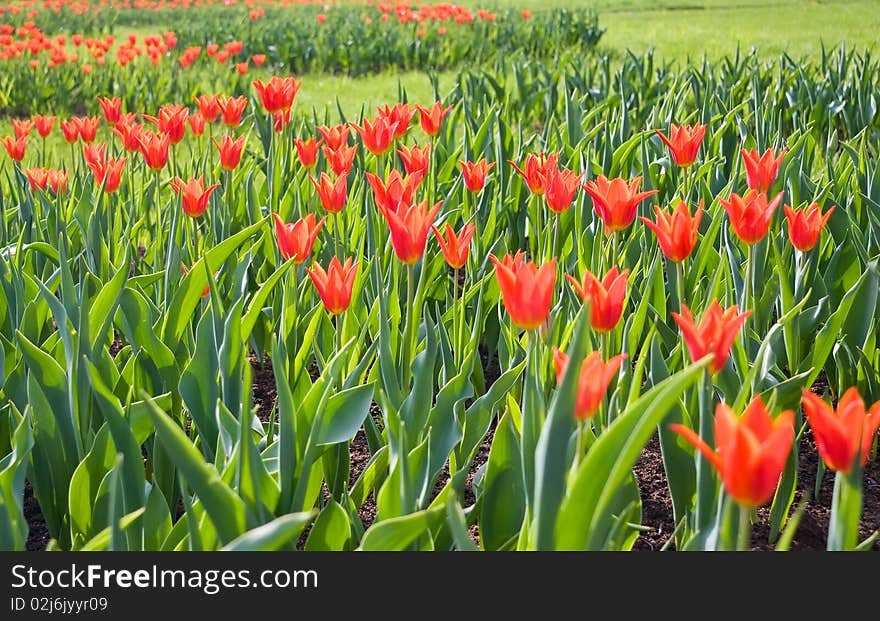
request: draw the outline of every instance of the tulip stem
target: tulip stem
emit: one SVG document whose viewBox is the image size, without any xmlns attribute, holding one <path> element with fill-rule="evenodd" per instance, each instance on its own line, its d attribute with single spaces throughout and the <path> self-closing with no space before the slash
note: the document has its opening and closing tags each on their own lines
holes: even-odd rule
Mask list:
<svg viewBox="0 0 880 621">
<path fill-rule="evenodd" d="M 572 470 L 576 471 L 579 465 L 580 460 L 583 454 L 584 436 L 584 430 L 585 422 L 582 420 L 578 420 L 576 428 L 576 448 L 573 463 Z"/>
<path fill-rule="evenodd" d="M 858 450 L 854 460 L 855 464 L 851 473 L 836 472 L 827 542 L 827 551 L 843 551 L 854 550 L 858 544 L 859 524 L 863 506 L 862 473 L 859 459 L 861 454 Z"/>
<path fill-rule="evenodd" d="M 618 239 L 619 233 L 615 230 L 611 235 L 611 241 L 612 251 L 611 260 L 609 264 L 609 269 L 618 263 Z"/>
<path fill-rule="evenodd" d="M 461 354 L 460 349 L 461 337 L 459 333 L 459 322 L 461 313 L 458 305 L 459 295 L 459 268 L 453 269 L 453 331 L 454 347 L 453 351 L 455 364 L 460 364 L 461 360 Z"/>
<path fill-rule="evenodd" d="M 551 251 L 553 256 L 559 256 L 560 250 L 558 246 L 559 240 L 558 241 L 559 233 L 559 221 L 561 216 L 557 216 L 554 218 L 553 231 L 553 242 Z"/>
<path fill-rule="evenodd" d="M 737 536 L 737 551 L 749 551 L 751 548 L 751 508 L 743 505 L 738 505 L 739 521 Z"/>
<path fill-rule="evenodd" d="M 402 374 L 404 387 L 408 386 L 411 376 L 411 369 L 412 345 L 414 328 L 416 323 L 415 318 L 415 264 L 410 264 L 406 266 L 407 272 L 407 314 L 402 351 Z"/>
<path fill-rule="evenodd" d="M 341 221 L 340 217 L 339 212 L 335 212 L 333 215 L 334 224 L 333 228 L 334 246 L 334 253 L 338 260 L 342 261 L 342 255 L 341 257 L 339 248 L 340 244 L 340 231 Z"/>
<path fill-rule="evenodd" d="M 543 229 L 542 216 L 542 206 L 538 200 L 534 200 L 536 217 L 535 225 L 536 263 L 542 262 L 543 257 L 541 245 L 541 237 Z"/>
<path fill-rule="evenodd" d="M 696 459 L 695 464 L 697 483 L 696 505 L 695 509 L 697 530 L 701 530 L 709 526 L 712 516 L 712 508 L 716 502 L 715 485 L 713 479 L 712 468 L 701 452 L 697 451 L 695 455 Z M 698 404 L 699 410 L 698 435 L 710 446 L 714 446 L 714 433 L 711 402 L 712 398 L 712 383 L 711 378 L 708 374 L 704 373 L 701 378 L 698 389 Z"/>
</svg>

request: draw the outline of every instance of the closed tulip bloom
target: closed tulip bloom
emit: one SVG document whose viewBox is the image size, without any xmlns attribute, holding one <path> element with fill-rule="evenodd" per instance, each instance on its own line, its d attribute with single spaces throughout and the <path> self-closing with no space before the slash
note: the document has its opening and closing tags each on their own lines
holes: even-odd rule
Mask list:
<svg viewBox="0 0 880 621">
<path fill-rule="evenodd" d="M 374 121 L 367 119 L 363 119 L 363 127 L 351 122 L 351 126 L 360 134 L 364 147 L 371 153 L 375 155 L 381 155 L 388 151 L 393 140 L 394 132 L 394 126 L 389 124 L 388 120 L 380 117 Z"/>
<path fill-rule="evenodd" d="M 671 124 L 669 138 L 659 130 L 654 131 L 668 147 L 673 160 L 679 167 L 688 167 L 695 161 L 705 134 L 706 126 L 698 124 L 692 126 Z"/>
<path fill-rule="evenodd" d="M 333 173 L 338 176 L 346 176 L 350 173 L 357 150 L 357 146 L 342 146 L 335 150 L 328 148 L 326 145 L 322 147 L 322 151 Z"/>
<path fill-rule="evenodd" d="M 536 195 L 543 195 L 548 179 L 558 168 L 558 153 L 552 153 L 546 156 L 542 153 L 538 155 L 530 153 L 526 157 L 523 167 L 521 168 L 511 160 L 508 161 L 523 179 L 532 193 Z"/>
<path fill-rule="evenodd" d="M 290 109 L 297 93 L 302 83 L 301 81 L 297 82 L 293 77 L 283 77 L 273 76 L 266 84 L 261 80 L 254 81 L 253 85 L 265 110 L 270 113 L 274 113 Z"/>
<path fill-rule="evenodd" d="M 185 214 L 193 219 L 199 217 L 206 211 L 211 194 L 221 185 L 217 183 L 205 188 L 203 177 L 199 177 L 185 181 L 179 177 L 175 177 L 170 184 L 173 190 L 182 197 L 182 208 Z"/>
<path fill-rule="evenodd" d="M 862 467 L 867 463 L 874 437 L 880 425 L 880 400 L 868 410 L 856 387 L 852 387 L 846 391 L 839 401 L 836 409 L 812 392 L 803 391 L 802 405 L 812 430 L 818 451 L 828 468 L 849 475 L 858 460 Z"/>
<path fill-rule="evenodd" d="M 106 144 L 83 144 L 83 158 L 87 166 L 91 168 L 97 163 L 103 163 L 106 152 Z"/>
<path fill-rule="evenodd" d="M 66 170 L 49 169 L 47 172 L 47 183 L 53 194 L 57 195 L 62 194 L 66 191 L 68 179 L 68 174 Z"/>
<path fill-rule="evenodd" d="M 34 122 L 30 119 L 13 119 L 12 122 L 14 136 L 17 139 L 24 137 L 28 137 L 34 126 Z"/>
<path fill-rule="evenodd" d="M 575 418 L 582 421 L 593 417 L 599 409 L 606 394 L 608 387 L 619 369 L 623 361 L 627 358 L 627 354 L 618 354 L 606 362 L 602 360 L 601 355 L 598 351 L 593 351 L 582 362 L 578 381 L 575 408 Z M 553 360 L 558 384 L 561 384 L 569 362 L 569 358 L 565 352 L 553 347 Z"/>
<path fill-rule="evenodd" d="M 438 241 L 445 259 L 449 266 L 455 269 L 460 269 L 466 264 L 469 252 L 469 246 L 475 230 L 475 225 L 471 223 L 464 226 L 457 237 L 451 225 L 447 222 L 445 226 L 445 239 L 436 226 L 432 227 L 433 232 Z"/>
<path fill-rule="evenodd" d="M 206 122 L 211 123 L 215 122 L 218 118 L 220 114 L 220 109 L 218 97 L 217 95 L 210 95 L 205 94 L 195 97 L 195 101 L 199 109 L 199 111 L 204 118 Z"/>
<path fill-rule="evenodd" d="M 507 254 L 500 260 L 493 254 L 488 255 L 495 266 L 495 272 L 505 308 L 514 324 L 525 330 L 533 330 L 539 328 L 548 317 L 552 303 L 556 272 L 556 257 L 539 267 L 530 261 L 526 263 L 523 251 L 518 251 L 515 256 Z"/>
<path fill-rule="evenodd" d="M 322 141 L 313 137 L 308 140 L 304 140 L 297 138 L 293 140 L 298 156 L 301 165 L 307 169 L 312 168 L 317 163 L 317 153 Z"/>
<path fill-rule="evenodd" d="M 329 127 L 321 125 L 316 128 L 321 135 L 328 149 L 333 150 L 337 150 L 344 145 L 347 146 L 350 127 L 346 124 L 340 124 L 340 125 Z"/>
<path fill-rule="evenodd" d="M 407 174 L 411 174 L 417 172 L 427 174 L 430 163 L 430 143 L 422 147 L 414 146 L 410 148 L 404 147 L 397 149 L 397 152 L 400 156 Z"/>
<path fill-rule="evenodd" d="M 396 140 L 405 136 L 408 131 L 412 118 L 416 111 L 405 103 L 398 103 L 393 106 L 377 107 L 378 112 L 380 116 L 387 119 L 390 125 L 394 125 L 394 139 Z"/>
<path fill-rule="evenodd" d="M 147 115 L 143 115 L 147 120 L 156 125 L 159 131 L 168 135 L 170 144 L 177 144 L 182 141 L 185 136 L 186 128 L 186 123 L 189 112 L 187 108 L 179 104 L 161 106 L 157 117 Z"/>
<path fill-rule="evenodd" d="M 420 119 L 420 123 L 423 130 L 427 135 L 432 137 L 437 135 L 440 131 L 442 125 L 442 121 L 452 108 L 451 105 L 443 109 L 441 102 L 437 101 L 429 108 L 425 108 L 419 105 L 414 106 L 419 111 Z"/>
<path fill-rule="evenodd" d="M 333 256 L 326 271 L 320 265 L 316 264 L 310 269 L 306 269 L 325 308 L 331 314 L 340 314 L 348 309 L 351 301 L 353 285 L 357 273 L 358 263 L 352 263 L 352 258 L 347 258 L 342 265 L 337 258 Z"/>
<path fill-rule="evenodd" d="M 408 206 L 413 203 L 415 193 L 423 178 L 423 174 L 418 172 L 404 177 L 395 169 L 389 173 L 387 181 L 383 182 L 378 176 L 371 173 L 365 173 L 368 182 L 372 188 L 375 202 L 380 211 L 397 211 L 401 205 Z"/>
<path fill-rule="evenodd" d="M 98 102 L 102 110 L 105 119 L 109 125 L 115 125 L 120 119 L 122 111 L 121 108 L 122 102 L 120 98 L 113 98 L 99 97 Z"/>
<path fill-rule="evenodd" d="M 577 174 L 572 171 L 566 170 L 555 170 L 548 175 L 546 184 L 544 197 L 548 208 L 557 213 L 561 213 L 565 211 L 570 207 L 579 188 L 583 173 Z"/>
<path fill-rule="evenodd" d="M 724 404 L 717 404 L 714 425 L 717 451 L 713 449 L 691 429 L 679 424 L 670 425 L 671 429 L 680 435 L 702 453 L 718 473 L 727 493 L 741 506 L 754 508 L 766 504 L 775 492 L 794 439 L 793 412 L 789 410 L 783 412 L 773 419 L 767 410 L 760 397 L 756 396 L 747 407 L 741 418 L 736 415 L 730 407 Z"/>
<path fill-rule="evenodd" d="M 111 158 L 106 158 L 88 165 L 93 174 L 96 186 L 103 187 L 104 192 L 109 194 L 117 191 L 120 185 L 123 171 L 125 165 L 126 159 L 122 158 L 117 159 Z"/>
<path fill-rule="evenodd" d="M 585 271 L 582 283 L 566 273 L 566 277 L 582 300 L 590 302 L 591 324 L 593 329 L 599 332 L 607 332 L 614 329 L 621 317 L 626 296 L 626 287 L 629 270 L 625 269 L 620 273 L 615 265 L 609 270 L 601 281 L 589 271 Z"/>
<path fill-rule="evenodd" d="M 803 252 L 811 250 L 817 243 L 823 230 L 835 208 L 831 206 L 825 214 L 821 214 L 821 208 L 816 202 L 802 210 L 795 210 L 787 204 L 782 206 L 787 220 L 789 237 L 794 247 Z"/>
<path fill-rule="evenodd" d="M 644 217 L 639 218 L 651 230 L 655 233 L 662 252 L 670 261 L 681 262 L 689 256 L 697 243 L 700 223 L 703 211 L 703 201 L 701 200 L 696 213 L 692 217 L 686 204 L 681 200 L 670 213 L 663 212 L 659 206 L 654 206 L 656 222 Z"/>
<path fill-rule="evenodd" d="M 79 126 L 74 119 L 69 120 L 61 120 L 60 125 L 65 141 L 71 144 L 77 141 L 79 137 Z"/>
<path fill-rule="evenodd" d="M 495 166 L 495 162 L 487 163 L 486 157 L 476 162 L 461 161 L 459 164 L 462 170 L 462 174 L 465 185 L 469 191 L 473 193 L 480 192 L 485 185 L 487 176 L 490 170 Z"/>
<path fill-rule="evenodd" d="M 310 175 L 310 179 L 316 190 L 323 206 L 325 210 L 331 213 L 339 213 L 345 206 L 347 198 L 347 176 L 341 176 L 333 180 L 327 173 L 322 172 L 318 181 Z"/>
<path fill-rule="evenodd" d="M 679 326 L 693 361 L 697 361 L 708 355 L 712 356 L 709 366 L 709 372 L 713 375 L 721 371 L 726 364 L 732 346 L 736 337 L 751 311 L 739 312 L 737 304 L 723 311 L 717 301 L 713 300 L 697 326 L 690 311 L 686 305 L 682 305 L 682 314 L 672 312 L 673 317 Z"/>
<path fill-rule="evenodd" d="M 196 112 L 188 116 L 188 124 L 193 135 L 196 136 L 201 136 L 204 134 L 206 121 L 203 115 L 199 112 Z"/>
<path fill-rule="evenodd" d="M 34 115 L 33 120 L 37 131 L 41 137 L 45 138 L 50 134 L 56 120 L 56 116 L 38 115 Z"/>
<path fill-rule="evenodd" d="M 17 162 L 21 162 L 25 155 L 27 144 L 27 137 L 15 139 L 11 137 L 6 137 L 1 141 L 11 159 Z"/>
<path fill-rule="evenodd" d="M 326 217 L 316 222 L 314 214 L 310 214 L 294 223 L 285 223 L 278 213 L 273 213 L 279 250 L 284 259 L 293 259 L 295 264 L 301 264 L 308 258 L 312 251 L 313 245 Z"/>
<path fill-rule="evenodd" d="M 719 199 L 728 215 L 734 232 L 741 241 L 748 245 L 752 245 L 760 241 L 766 236 L 774 214 L 782 199 L 782 192 L 776 195 L 772 201 L 768 200 L 767 195 L 756 190 L 751 190 L 743 197 L 733 192 L 729 200 Z"/>
<path fill-rule="evenodd" d="M 169 135 L 164 133 L 159 134 L 145 130 L 141 134 L 139 139 L 141 146 L 141 152 L 148 167 L 155 171 L 162 170 L 167 163 L 168 157 L 168 151 L 170 142 Z"/>
<path fill-rule="evenodd" d="M 396 210 L 379 208 L 389 228 L 392 247 L 399 260 L 406 265 L 415 264 L 422 257 L 424 253 L 428 235 L 441 202 L 429 207 L 427 201 L 408 205 L 402 204 L 398 205 Z"/>
<path fill-rule="evenodd" d="M 607 232 L 621 231 L 631 226 L 635 219 L 640 202 L 657 193 L 658 189 L 639 193 L 642 177 L 636 177 L 631 182 L 619 177 L 608 180 L 604 175 L 600 175 L 594 180 L 587 181 L 583 186 L 584 190 L 591 196 L 595 213 L 603 222 Z"/>
<path fill-rule="evenodd" d="M 741 148 L 741 153 L 746 170 L 747 185 L 749 189 L 766 192 L 771 188 L 778 174 L 779 167 L 786 153 L 786 149 L 782 150 L 777 157 L 774 148 L 768 148 L 762 155 L 756 150 L 747 151 Z"/>
<path fill-rule="evenodd" d="M 221 167 L 225 170 L 232 171 L 239 165 L 246 139 L 245 134 L 235 139 L 228 135 L 224 135 L 219 142 L 212 138 L 220 156 Z"/>
<path fill-rule="evenodd" d="M 110 129 L 120 140 L 124 149 L 129 152 L 135 152 L 140 151 L 141 147 L 140 137 L 143 130 L 143 125 L 121 121 Z"/>
<path fill-rule="evenodd" d="M 90 143 L 95 140 L 100 121 L 99 117 L 75 117 L 71 120 L 76 124 L 79 136 L 84 143 Z"/>
<path fill-rule="evenodd" d="M 240 126 L 243 114 L 247 106 L 247 98 L 243 97 L 230 97 L 222 96 L 218 98 L 218 102 L 223 122 L 227 127 L 236 128 Z"/>
</svg>

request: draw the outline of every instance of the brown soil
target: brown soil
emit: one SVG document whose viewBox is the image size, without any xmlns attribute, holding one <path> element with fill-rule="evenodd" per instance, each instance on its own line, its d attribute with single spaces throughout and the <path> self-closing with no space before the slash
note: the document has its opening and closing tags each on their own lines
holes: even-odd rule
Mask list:
<svg viewBox="0 0 880 621">
<path fill-rule="evenodd" d="M 24 515 L 29 527 L 29 531 L 26 546 L 26 551 L 41 551 L 46 549 L 50 539 L 50 535 L 39 505 L 33 494 L 33 490 L 30 483 L 26 481 L 24 493 Z"/>
</svg>

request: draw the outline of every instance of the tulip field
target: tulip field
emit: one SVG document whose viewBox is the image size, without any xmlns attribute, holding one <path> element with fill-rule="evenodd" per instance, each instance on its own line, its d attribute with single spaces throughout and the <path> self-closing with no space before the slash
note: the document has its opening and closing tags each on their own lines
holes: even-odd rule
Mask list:
<svg viewBox="0 0 880 621">
<path fill-rule="evenodd" d="M 662 61 L 651 52 L 618 54 L 602 50 L 603 15 L 587 8 L 359 2 L 15 0 L 0 7 L 0 550 L 462 550 L 871 550 L 880 536 L 880 340 L 880 114 L 880 62 L 867 50 L 835 47 L 802 59 L 740 50 L 719 60 Z M 378 106 L 362 104 L 356 90 L 326 109 L 300 105 L 322 75 L 367 76 L 390 71 L 446 72 L 425 97 L 399 96 Z"/>
</svg>

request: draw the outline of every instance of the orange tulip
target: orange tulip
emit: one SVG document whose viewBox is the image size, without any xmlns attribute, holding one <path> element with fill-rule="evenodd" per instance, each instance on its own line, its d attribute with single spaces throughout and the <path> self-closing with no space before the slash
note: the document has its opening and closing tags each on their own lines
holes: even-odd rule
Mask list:
<svg viewBox="0 0 880 621">
<path fill-rule="evenodd" d="M 487 163 L 486 157 L 476 162 L 461 161 L 459 164 L 462 170 L 462 174 L 465 185 L 471 193 L 481 192 L 485 184 L 488 172 L 495 166 L 495 162 Z"/>
<path fill-rule="evenodd" d="M 303 263 L 310 255 L 318 233 L 327 217 L 325 217 L 316 223 L 314 214 L 310 214 L 294 223 L 285 223 L 278 213 L 273 213 L 279 250 L 284 259 L 294 259 L 294 263 L 299 264 Z"/>
<path fill-rule="evenodd" d="M 387 119 L 390 125 L 394 125 L 394 140 L 404 137 L 408 131 L 412 118 L 415 114 L 415 110 L 405 103 L 398 103 L 393 106 L 377 107 L 378 112 L 380 116 Z"/>
<path fill-rule="evenodd" d="M 304 140 L 297 138 L 293 140 L 298 156 L 301 165 L 307 169 L 311 168 L 317 163 L 317 155 L 318 149 L 322 142 L 313 137 L 308 140 Z"/>
<path fill-rule="evenodd" d="M 274 132 L 279 133 L 283 131 L 290 123 L 292 110 L 290 109 L 276 112 L 273 115 L 274 122 L 273 127 Z"/>
<path fill-rule="evenodd" d="M 25 169 L 25 174 L 33 191 L 41 190 L 45 192 L 48 181 L 48 170 L 40 167 L 35 167 L 34 169 Z"/>
<path fill-rule="evenodd" d="M 16 139 L 19 139 L 23 137 L 28 137 L 34 126 L 34 122 L 30 119 L 12 119 L 13 132 Z"/>
<path fill-rule="evenodd" d="M 351 122 L 351 126 L 360 134 L 364 147 L 371 153 L 378 156 L 387 152 L 390 147 L 393 140 L 395 127 L 389 124 L 388 120 L 384 118 L 380 118 L 373 121 L 367 119 L 363 119 L 363 127 Z"/>
<path fill-rule="evenodd" d="M 583 360 L 580 371 L 575 406 L 575 418 L 582 421 L 593 417 L 599 409 L 607 391 L 609 385 L 618 371 L 623 361 L 627 358 L 627 354 L 618 354 L 606 362 L 602 360 L 601 355 L 598 351 L 594 351 Z M 558 383 L 561 384 L 569 362 L 568 355 L 554 346 L 553 351 L 553 361 Z"/>
<path fill-rule="evenodd" d="M 673 160 L 679 167 L 688 167 L 695 161 L 701 144 L 705 134 L 706 126 L 698 124 L 692 126 L 671 124 L 670 129 L 670 137 L 665 136 L 659 129 L 654 131 L 668 147 Z"/>
<path fill-rule="evenodd" d="M 315 264 L 312 269 L 306 269 L 325 307 L 330 314 L 339 314 L 347 310 L 350 305 L 354 281 L 357 273 L 358 263 L 352 264 L 352 259 L 348 257 L 342 265 L 337 258 L 333 256 L 326 271 L 320 265 Z"/>
<path fill-rule="evenodd" d="M 207 123 L 212 123 L 216 121 L 220 114 L 220 109 L 218 97 L 217 95 L 210 95 L 203 94 L 194 98 L 201 114 Z"/>
<path fill-rule="evenodd" d="M 188 116 L 188 124 L 193 135 L 196 136 L 202 136 L 204 133 L 206 121 L 204 116 L 200 112 L 196 112 Z"/>
<path fill-rule="evenodd" d="M 36 128 L 40 136 L 44 138 L 50 134 L 56 120 L 56 116 L 34 115 L 33 120 Z"/>
<path fill-rule="evenodd" d="M 564 170 L 552 170 L 546 178 L 545 192 L 544 197 L 548 207 L 553 211 L 557 213 L 561 213 L 565 211 L 570 207 L 575 196 L 580 186 L 580 182 L 584 173 L 576 174 L 572 171 Z"/>
<path fill-rule="evenodd" d="M 380 211 L 388 224 L 392 246 L 399 260 L 406 265 L 415 264 L 423 256 L 428 235 L 441 202 L 429 207 L 427 201 L 414 204 L 399 204 L 396 209 L 386 209 L 380 206 Z"/>
<path fill-rule="evenodd" d="M 590 302 L 591 324 L 594 330 L 601 332 L 607 332 L 614 329 L 621 317 L 626 296 L 626 287 L 629 270 L 625 269 L 620 273 L 615 265 L 607 273 L 601 281 L 589 271 L 585 271 L 582 283 L 566 273 L 566 277 L 582 300 Z"/>
<path fill-rule="evenodd" d="M 400 156 L 407 174 L 411 174 L 419 171 L 423 174 L 427 174 L 430 163 L 430 143 L 422 147 L 414 146 L 410 148 L 404 147 L 397 149 L 397 152 Z"/>
<path fill-rule="evenodd" d="M 141 147 L 140 137 L 143 130 L 143 126 L 139 124 L 120 121 L 111 130 L 120 140 L 124 149 L 130 152 L 140 151 Z"/>
<path fill-rule="evenodd" d="M 170 184 L 173 190 L 182 197 L 182 208 L 185 214 L 193 219 L 199 217 L 206 211 L 211 194 L 221 185 L 217 183 L 205 188 L 202 176 L 184 182 L 180 177 L 176 177 Z"/>
<path fill-rule="evenodd" d="M 117 97 L 113 98 L 99 97 L 98 102 L 101 108 L 107 123 L 111 125 L 115 125 L 120 120 L 122 111 L 121 110 L 122 100 Z"/>
<path fill-rule="evenodd" d="M 328 149 L 333 150 L 337 150 L 344 145 L 347 146 L 350 127 L 346 124 L 342 124 L 331 127 L 321 125 L 317 127 L 318 132 L 320 133 Z"/>
<path fill-rule="evenodd" d="M 5 137 L 2 141 L 3 145 L 12 160 L 20 162 L 24 159 L 27 143 L 27 138 L 25 137 L 14 139 L 11 137 Z"/>
<path fill-rule="evenodd" d="M 416 191 L 423 178 L 423 174 L 418 172 L 404 177 L 395 169 L 390 172 L 385 183 L 378 176 L 371 173 L 364 173 L 373 191 L 376 206 L 382 211 L 398 211 L 400 205 L 408 206 L 412 204 Z"/>
<path fill-rule="evenodd" d="M 713 450 L 692 430 L 680 424 L 669 425 L 671 429 L 680 435 L 702 453 L 717 471 L 728 494 L 739 504 L 746 507 L 756 507 L 766 504 L 773 496 L 787 459 L 794 439 L 793 412 L 789 410 L 783 412 L 773 420 L 760 397 L 756 396 L 750 403 L 740 419 L 726 404 L 718 404 L 715 413 L 715 434 L 717 450 Z"/>
<path fill-rule="evenodd" d="M 79 137 L 86 143 L 90 143 L 95 140 L 100 121 L 99 117 L 74 117 L 72 120 L 77 126 Z"/>
<path fill-rule="evenodd" d="M 455 269 L 459 269 L 463 267 L 467 261 L 469 250 L 469 245 L 475 231 L 475 225 L 471 223 L 464 226 L 457 237 L 451 225 L 447 222 L 445 226 L 445 239 L 436 226 L 432 227 L 433 232 L 439 243 L 445 259 L 449 266 Z"/>
<path fill-rule="evenodd" d="M 723 311 L 717 301 L 713 299 L 698 326 L 695 323 L 693 316 L 686 305 L 682 305 L 682 314 L 672 312 L 673 317 L 679 326 L 693 361 L 697 361 L 708 355 L 712 356 L 709 366 L 709 373 L 714 375 L 723 369 L 727 361 L 732 346 L 736 337 L 751 311 L 739 312 L 738 307 L 735 305 Z"/>
<path fill-rule="evenodd" d="M 595 180 L 588 181 L 583 186 L 584 190 L 591 196 L 595 212 L 603 222 L 607 232 L 611 232 L 623 230 L 629 227 L 635 219 L 640 202 L 658 192 L 658 189 L 639 193 L 642 177 L 637 177 L 630 182 L 618 177 L 610 180 L 603 175 L 599 175 Z"/>
<path fill-rule="evenodd" d="M 239 165 L 246 139 L 245 134 L 235 139 L 228 135 L 222 135 L 220 143 L 214 138 L 212 138 L 220 156 L 221 167 L 225 170 L 232 171 Z"/>
<path fill-rule="evenodd" d="M 656 222 L 644 217 L 639 218 L 651 230 L 655 233 L 662 252 L 670 261 L 680 262 L 687 258 L 693 250 L 698 240 L 699 227 L 703 211 L 703 201 L 701 200 L 695 215 L 691 216 L 688 207 L 683 201 L 679 201 L 670 214 L 660 210 L 659 206 L 655 206 Z"/>
<path fill-rule="evenodd" d="M 162 170 L 167 163 L 170 140 L 169 135 L 165 133 L 159 134 L 144 130 L 139 137 L 141 147 L 141 151 L 148 167 L 155 171 Z"/>
<path fill-rule="evenodd" d="M 223 122 L 227 127 L 234 128 L 238 127 L 241 123 L 242 116 L 247 106 L 248 100 L 244 97 L 232 97 L 220 96 L 218 99 L 218 105 L 222 116 Z"/>
<path fill-rule="evenodd" d="M 257 92 L 264 109 L 269 113 L 274 113 L 287 110 L 291 108 L 296 95 L 303 81 L 298 82 L 292 77 L 288 77 L 282 78 L 274 75 L 266 84 L 261 80 L 254 81 L 253 85 Z"/>
<path fill-rule="evenodd" d="M 177 144 L 182 141 L 185 136 L 186 128 L 186 122 L 190 111 L 182 105 L 178 104 L 161 106 L 157 117 L 147 115 L 143 115 L 146 119 L 155 125 L 160 132 L 168 135 L 170 144 Z"/>
<path fill-rule="evenodd" d="M 838 404 L 836 410 L 812 392 L 803 391 L 802 404 L 806 416 L 812 429 L 818 451 L 829 468 L 848 475 L 859 458 L 861 467 L 867 463 L 874 436 L 880 426 L 880 401 L 876 402 L 867 412 L 864 402 L 856 388 L 852 387 L 845 392 Z"/>
<path fill-rule="evenodd" d="M 734 232 L 741 241 L 748 245 L 752 245 L 762 240 L 767 234 L 772 218 L 782 199 L 782 192 L 776 195 L 772 201 L 768 201 L 767 195 L 756 190 L 751 190 L 743 197 L 733 192 L 729 201 L 719 199 L 729 217 Z"/>
<path fill-rule="evenodd" d="M 761 192 L 767 192 L 773 184 L 777 176 L 779 167 L 786 153 L 786 149 L 782 150 L 777 157 L 774 149 L 768 148 L 762 155 L 755 150 L 747 151 L 741 148 L 741 153 L 746 170 L 747 188 Z"/>
<path fill-rule="evenodd" d="M 425 108 L 419 105 L 415 106 L 419 113 L 421 126 L 424 132 L 429 136 L 436 136 L 439 132 L 444 118 L 452 108 L 452 105 L 444 108 L 438 100 L 429 108 Z"/>
<path fill-rule="evenodd" d="M 534 330 L 541 326 L 547 318 L 552 302 L 556 271 L 556 258 L 552 259 L 538 268 L 532 261 L 526 262 L 522 251 L 518 251 L 515 256 L 507 254 L 500 260 L 493 254 L 488 255 L 495 266 L 495 271 L 505 308 L 514 324 L 525 330 Z"/>
<path fill-rule="evenodd" d="M 63 194 L 66 191 L 68 179 L 68 174 L 66 170 L 49 169 L 47 182 L 49 187 L 55 195 Z"/>
<path fill-rule="evenodd" d="M 83 144 L 83 158 L 87 166 L 91 167 L 96 163 L 103 163 L 105 158 L 106 148 L 106 144 Z"/>
<path fill-rule="evenodd" d="M 821 208 L 816 202 L 802 210 L 795 210 L 786 204 L 783 208 L 787 221 L 789 237 L 794 247 L 803 252 L 811 250 L 818 242 L 821 232 L 835 209 L 833 205 L 825 214 L 821 214 Z"/>
<path fill-rule="evenodd" d="M 329 148 L 325 145 L 322 150 L 333 173 L 338 176 L 346 176 L 350 173 L 357 150 L 357 145 L 348 147 L 344 145 L 335 150 Z"/>
<path fill-rule="evenodd" d="M 60 125 L 65 141 L 71 144 L 77 141 L 79 137 L 79 126 L 73 118 L 69 120 L 61 120 Z"/>
<path fill-rule="evenodd" d="M 554 171 L 558 170 L 558 153 L 552 153 L 546 156 L 544 153 L 537 155 L 531 153 L 527 155 L 523 168 L 520 168 L 517 164 L 510 160 L 508 161 L 511 165 L 520 175 L 526 183 L 530 191 L 536 195 L 543 195 L 548 179 Z"/>
<path fill-rule="evenodd" d="M 103 159 L 92 163 L 87 163 L 93 174 L 96 185 L 103 186 L 103 191 L 108 194 L 117 191 L 121 182 L 122 172 L 124 168 L 126 160 L 125 158 L 115 159 L 111 158 Z"/>
<path fill-rule="evenodd" d="M 310 179 L 316 190 L 323 206 L 325 210 L 331 213 L 339 213 L 345 206 L 347 198 L 347 176 L 339 176 L 335 181 L 326 173 L 322 172 L 320 176 L 320 182 L 310 175 Z"/>
</svg>

